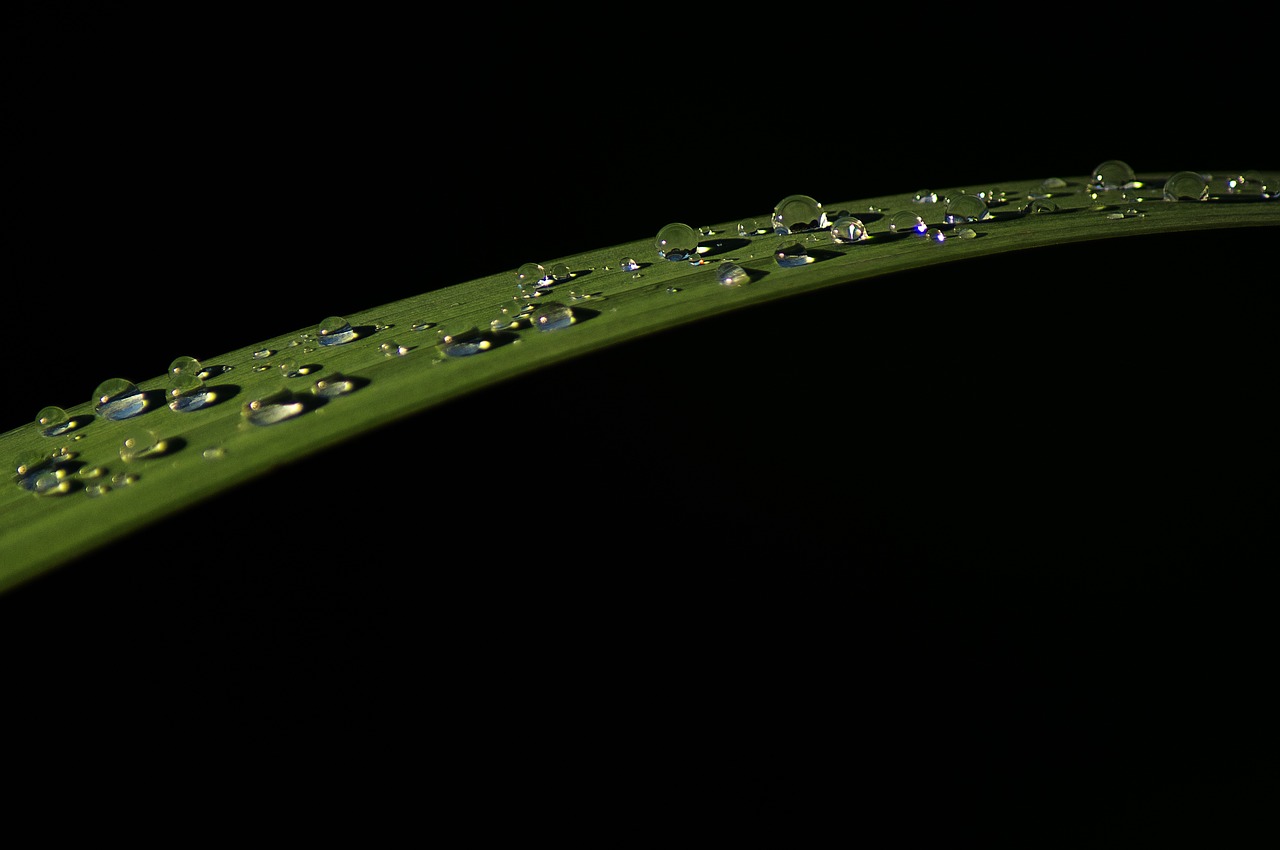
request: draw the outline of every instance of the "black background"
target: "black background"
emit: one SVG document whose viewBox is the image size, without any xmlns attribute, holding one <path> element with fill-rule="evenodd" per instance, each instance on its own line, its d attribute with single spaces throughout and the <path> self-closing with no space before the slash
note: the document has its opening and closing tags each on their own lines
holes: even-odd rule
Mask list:
<svg viewBox="0 0 1280 850">
<path fill-rule="evenodd" d="M 249 728 L 259 715 L 350 713 L 369 745 L 432 751 L 409 731 L 429 723 L 467 807 L 494 792 L 492 773 L 543 764 L 561 784 L 630 823 L 630 793 L 653 802 L 652 827 L 695 803 L 742 824 L 741 800 L 778 801 L 744 820 L 789 836 L 817 820 L 856 836 L 871 828 L 1053 842 L 1220 830 L 1249 821 L 1270 786 L 1274 471 L 1267 403 L 1274 388 L 1270 234 L 1213 233 L 1054 250 L 895 279 L 665 335 L 482 394 L 248 486 L 9 594 L 1 611 L 10 649 L 79 675 L 165 684 Z M 77 405 L 104 377 L 157 375 L 175 355 L 223 352 L 321 319 L 541 260 L 647 236 L 672 219 L 697 225 L 762 214 L 793 191 L 833 199 L 1083 173 L 1113 157 L 1144 171 L 1280 168 L 1243 73 L 1219 93 L 1208 62 L 1102 39 L 1088 28 L 966 37 L 887 20 L 874 38 L 776 16 L 689 14 L 685 32 L 645 12 L 609 25 L 291 10 L 199 13 L 12 3 L 5 15 L 4 342 L 24 363 L 5 379 L 4 427 L 18 427 L 46 404 Z M 510 499 L 503 484 L 523 474 L 546 482 L 541 499 Z M 442 434 L 439 457 L 400 451 L 425 428 Z M 231 516 L 260 518 L 257 539 L 222 531 Z M 504 477 L 468 459 L 529 457 Z M 776 345 L 735 351 L 763 325 L 776 331 Z M 623 773 L 627 795 L 582 787 Z M 101 345 L 63 345 L 89 326 Z M 630 467 L 604 462 L 620 445 Z"/>
</svg>

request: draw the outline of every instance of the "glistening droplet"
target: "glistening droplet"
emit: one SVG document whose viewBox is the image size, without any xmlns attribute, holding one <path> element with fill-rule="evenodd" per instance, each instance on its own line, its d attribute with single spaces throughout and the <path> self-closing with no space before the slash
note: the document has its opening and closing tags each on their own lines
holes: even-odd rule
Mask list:
<svg viewBox="0 0 1280 850">
<path fill-rule="evenodd" d="M 803 194 L 793 194 L 785 197 L 775 205 L 771 219 L 772 228 L 776 235 L 786 235 L 824 229 L 828 224 L 827 217 L 820 202 L 811 196 Z"/>
<path fill-rule="evenodd" d="M 662 227 L 658 232 L 655 239 L 655 248 L 659 256 L 670 261 L 686 261 L 696 258 L 699 237 L 696 231 L 690 226 L 681 222 L 672 222 Z"/>
<path fill-rule="evenodd" d="M 171 410 L 181 413 L 188 412 L 202 408 L 212 402 L 215 397 L 215 392 L 207 389 L 203 381 L 197 374 L 186 372 L 179 372 L 170 374 L 168 394 L 168 405 Z"/>
<path fill-rule="evenodd" d="M 805 265 L 814 261 L 808 254 L 804 246 L 798 242 L 784 242 L 778 244 L 774 250 L 774 257 L 777 264 L 781 267 L 796 267 Z"/>
<path fill-rule="evenodd" d="M 750 282 L 750 277 L 746 270 L 736 263 L 726 262 L 721 265 L 717 270 L 716 275 L 717 280 L 720 285 L 728 287 L 737 287 Z"/>
<path fill-rule="evenodd" d="M 242 415 L 245 420 L 255 425 L 272 425 L 300 414 L 304 409 L 302 403 L 288 389 L 280 389 L 248 402 L 242 406 Z"/>
<path fill-rule="evenodd" d="M 36 418 L 36 422 L 42 435 L 49 437 L 61 435 L 71 428 L 72 424 L 70 416 L 63 408 L 55 406 L 47 406 L 39 411 Z"/>
<path fill-rule="evenodd" d="M 830 233 L 833 241 L 840 244 L 851 244 L 867 239 L 867 229 L 861 220 L 851 215 L 842 215 L 832 225 Z"/>
<path fill-rule="evenodd" d="M 354 329 L 347 319 L 341 316 L 334 315 L 325 318 L 317 327 L 316 337 L 319 344 L 323 346 L 341 345 L 350 342 L 355 338 L 356 334 Z"/>
<path fill-rule="evenodd" d="M 927 229 L 925 222 L 918 214 L 909 210 L 901 210 L 894 213 L 890 218 L 888 226 L 890 231 L 897 234 L 923 235 Z"/>
<path fill-rule="evenodd" d="M 146 397 L 133 382 L 120 378 L 113 378 L 101 383 L 95 391 L 93 401 L 95 411 L 105 419 L 116 420 L 127 419 L 144 411 L 147 406 Z"/>
<path fill-rule="evenodd" d="M 553 331 L 567 327 L 575 321 L 573 310 L 569 306 L 559 302 L 550 302 L 539 305 L 530 316 L 532 326 L 542 331 Z"/>
<path fill-rule="evenodd" d="M 982 198 L 975 194 L 960 194 L 948 200 L 944 220 L 950 224 L 968 223 L 985 220 L 991 217 L 987 203 Z"/>
<path fill-rule="evenodd" d="M 1173 173 L 1165 182 L 1163 189 L 1163 200 L 1168 201 L 1178 201 L 1182 200 L 1203 201 L 1209 197 L 1209 184 L 1205 177 L 1197 172 L 1184 170 Z"/>
<path fill-rule="evenodd" d="M 1135 172 L 1129 164 L 1122 160 L 1115 159 L 1102 162 L 1094 168 L 1090 181 L 1090 188 L 1101 191 L 1116 190 L 1124 189 L 1134 182 L 1136 178 Z"/>
<path fill-rule="evenodd" d="M 128 462 L 142 459 L 155 452 L 160 444 L 157 434 L 149 429 L 135 429 L 125 434 L 118 446 L 118 452 L 121 460 Z"/>
<path fill-rule="evenodd" d="M 436 334 L 439 350 L 448 357 L 461 357 L 470 356 L 488 350 L 492 344 L 490 340 L 482 336 L 475 325 L 450 323 L 437 328 Z"/>
<path fill-rule="evenodd" d="M 184 355 L 178 357 L 171 361 L 168 371 L 169 375 L 175 375 L 179 373 L 187 373 L 198 375 L 202 372 L 202 367 L 200 363 L 196 358 Z"/>
<path fill-rule="evenodd" d="M 312 394 L 322 398 L 333 398 L 351 392 L 355 386 L 354 382 L 339 373 L 335 373 L 317 380 L 312 387 Z"/>
</svg>

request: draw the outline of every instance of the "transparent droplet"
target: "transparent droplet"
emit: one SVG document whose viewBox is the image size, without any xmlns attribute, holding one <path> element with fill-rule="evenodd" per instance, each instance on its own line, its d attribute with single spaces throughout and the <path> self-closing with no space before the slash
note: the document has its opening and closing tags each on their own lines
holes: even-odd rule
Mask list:
<svg viewBox="0 0 1280 850">
<path fill-rule="evenodd" d="M 573 276 L 572 269 L 565 263 L 561 262 L 553 265 L 550 272 L 551 279 L 556 282 L 560 282 L 570 280 Z"/>
<path fill-rule="evenodd" d="M 127 487 L 135 483 L 140 479 L 139 475 L 135 473 L 121 471 L 112 476 L 111 481 L 111 486 L 106 489 Z"/>
<path fill-rule="evenodd" d="M 908 210 L 901 210 L 896 212 L 890 217 L 888 227 L 891 232 L 901 234 L 923 235 L 927 229 L 925 222 L 918 214 Z"/>
<path fill-rule="evenodd" d="M 312 393 L 318 397 L 329 398 L 343 395 L 352 391 L 355 387 L 355 383 L 340 373 L 334 373 L 326 377 L 318 379 L 312 387 Z"/>
<path fill-rule="evenodd" d="M 558 302 L 549 302 L 539 306 L 530 316 L 531 324 L 541 331 L 552 331 L 564 328 L 575 322 L 575 318 L 572 308 L 565 304 Z"/>
<path fill-rule="evenodd" d="M 809 256 L 803 244 L 796 242 L 782 242 L 774 248 L 774 257 L 777 264 L 782 267 L 792 267 L 801 266 L 813 262 L 813 258 Z"/>
<path fill-rule="evenodd" d="M 123 420 L 143 412 L 147 406 L 147 401 L 143 392 L 132 382 L 122 378 L 113 378 L 101 383 L 95 391 L 93 401 L 95 411 L 105 419 L 116 420 Z"/>
<path fill-rule="evenodd" d="M 918 203 L 936 203 L 939 197 L 936 191 L 927 189 L 923 189 L 914 193 L 913 202 Z"/>
<path fill-rule="evenodd" d="M 48 437 L 61 435 L 72 427 L 72 421 L 68 413 L 63 408 L 55 406 L 47 406 L 39 411 L 35 420 L 42 435 Z"/>
<path fill-rule="evenodd" d="M 944 219 L 948 224 L 968 223 L 990 219 L 990 212 L 987 204 L 982 198 L 975 194 L 960 194 L 948 200 Z"/>
<path fill-rule="evenodd" d="M 56 495 L 69 492 L 71 485 L 65 470 L 61 469 L 45 469 L 34 472 L 30 479 L 30 489 L 38 495 Z"/>
<path fill-rule="evenodd" d="M 476 325 L 445 325 L 437 329 L 437 344 L 441 352 L 450 357 L 461 357 L 473 355 L 487 350 L 492 346 L 491 341 L 481 335 Z"/>
<path fill-rule="evenodd" d="M 147 429 L 136 429 L 127 433 L 121 440 L 118 449 L 121 460 L 128 462 L 139 460 L 155 452 L 159 445 L 158 437 L 155 432 Z"/>
<path fill-rule="evenodd" d="M 1044 214 L 1057 212 L 1059 208 L 1055 202 L 1044 198 L 1039 198 L 1031 201 L 1027 209 L 1028 214 Z"/>
<path fill-rule="evenodd" d="M 1249 170 L 1226 179 L 1227 191 L 1234 194 L 1245 194 L 1266 196 L 1268 192 L 1268 181 L 1265 175 L 1256 170 Z"/>
<path fill-rule="evenodd" d="M 937 243 L 942 243 L 946 241 L 947 237 L 946 233 L 939 228 L 933 228 L 928 231 L 927 235 L 930 240 Z"/>
<path fill-rule="evenodd" d="M 168 403 L 169 408 L 176 412 L 188 412 L 202 408 L 212 402 L 215 397 L 215 393 L 205 387 L 203 380 L 197 374 L 186 372 L 171 373 L 169 378 Z"/>
<path fill-rule="evenodd" d="M 977 232 L 972 228 L 965 226 L 957 229 L 954 233 L 956 237 L 964 239 L 972 239 L 977 237 Z"/>
<path fill-rule="evenodd" d="M 630 257 L 623 257 L 619 262 L 619 270 L 626 272 L 633 272 L 639 269 L 639 263 L 634 259 Z"/>
<path fill-rule="evenodd" d="M 824 229 L 828 224 L 826 214 L 821 205 L 814 197 L 802 194 L 794 194 L 785 197 L 776 204 L 772 213 L 771 224 L 775 235 L 786 235 Z"/>
<path fill-rule="evenodd" d="M 680 222 L 673 222 L 664 226 L 658 231 L 655 241 L 655 247 L 659 256 L 670 261 L 686 261 L 697 258 L 698 234 L 691 226 Z"/>
<path fill-rule="evenodd" d="M 528 288 L 536 287 L 540 285 L 545 285 L 548 275 L 544 267 L 540 263 L 528 262 L 521 265 L 515 272 L 518 286 Z"/>
<path fill-rule="evenodd" d="M 757 219 L 750 218 L 742 220 L 738 223 L 737 228 L 738 235 L 742 237 L 752 237 L 764 232 L 766 230 Z"/>
<path fill-rule="evenodd" d="M 849 244 L 859 242 L 868 238 L 866 227 L 860 219 L 850 215 L 841 215 L 833 224 L 830 231 L 833 241 L 842 244 Z"/>
<path fill-rule="evenodd" d="M 1107 160 L 1095 167 L 1090 177 L 1090 188 L 1101 191 L 1124 189 L 1134 183 L 1136 176 L 1134 171 L 1127 162 L 1120 160 Z"/>
<path fill-rule="evenodd" d="M 334 315 L 326 318 L 318 324 L 316 333 L 318 343 L 323 346 L 341 345 L 352 341 L 356 336 L 356 332 L 347 319 L 341 316 Z"/>
<path fill-rule="evenodd" d="M 1039 187 L 1043 191 L 1051 191 L 1055 189 L 1060 189 L 1068 187 L 1068 182 L 1059 177 L 1048 177 L 1043 180 Z"/>
<path fill-rule="evenodd" d="M 434 322 L 426 321 L 415 321 L 410 327 L 411 331 L 416 332 L 422 332 L 435 326 Z"/>
<path fill-rule="evenodd" d="M 207 460 L 218 460 L 224 458 L 227 453 L 225 447 L 218 445 L 205 448 L 202 453 L 202 457 Z"/>
<path fill-rule="evenodd" d="M 394 341 L 389 341 L 381 344 L 380 349 L 384 356 L 389 357 L 405 356 L 410 350 L 406 347 L 401 345 Z"/>
<path fill-rule="evenodd" d="M 1163 200 L 1168 201 L 1177 201 L 1184 200 L 1203 201 L 1209 197 L 1209 186 L 1208 181 L 1202 174 L 1192 171 L 1179 171 L 1174 173 L 1165 181 L 1163 189 Z"/>
<path fill-rule="evenodd" d="M 277 362 L 277 368 L 282 376 L 286 378 L 295 378 L 301 375 L 298 359 L 292 357 L 288 357 Z"/>
<path fill-rule="evenodd" d="M 187 373 L 198 375 L 203 371 L 200 363 L 196 358 L 184 355 L 176 358 L 170 363 L 168 371 L 169 375 L 175 375 L 181 373 Z"/>
<path fill-rule="evenodd" d="M 747 271 L 737 264 L 730 262 L 726 262 L 717 269 L 716 275 L 718 283 L 723 286 L 730 287 L 736 287 L 750 282 L 750 277 Z"/>
<path fill-rule="evenodd" d="M 275 352 L 275 351 L 269 348 L 263 348 L 255 351 L 252 355 L 253 359 L 262 360 L 270 358 Z"/>
<path fill-rule="evenodd" d="M 271 425 L 291 418 L 301 413 L 304 409 L 302 404 L 292 392 L 286 389 L 280 389 L 243 404 L 242 415 L 245 420 L 255 425 Z"/>
</svg>

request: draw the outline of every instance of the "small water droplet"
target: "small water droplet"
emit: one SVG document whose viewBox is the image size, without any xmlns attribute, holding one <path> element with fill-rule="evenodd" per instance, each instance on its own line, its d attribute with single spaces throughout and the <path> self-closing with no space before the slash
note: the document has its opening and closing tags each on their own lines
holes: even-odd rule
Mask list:
<svg viewBox="0 0 1280 850">
<path fill-rule="evenodd" d="M 257 373 L 268 371 L 271 367 L 265 364 L 261 364 L 253 367 L 252 370 L 254 372 L 259 372 Z"/>
<path fill-rule="evenodd" d="M 317 327 L 316 336 L 318 343 L 323 346 L 329 346 L 345 344 L 356 338 L 356 331 L 345 317 L 334 315 L 325 318 Z"/>
<path fill-rule="evenodd" d="M 947 237 L 946 233 L 939 228 L 933 228 L 928 231 L 928 238 L 936 243 L 942 243 L 946 241 Z"/>
<path fill-rule="evenodd" d="M 569 265 L 565 263 L 561 262 L 553 265 L 551 269 L 550 275 L 553 281 L 560 282 L 570 280 L 574 275 Z"/>
<path fill-rule="evenodd" d="M 112 488 L 108 483 L 97 482 L 86 485 L 84 489 L 85 494 L 90 497 L 98 497 L 110 492 Z"/>
<path fill-rule="evenodd" d="M 558 302 L 548 302 L 540 305 L 530 316 L 532 325 L 541 331 L 552 331 L 564 328 L 575 322 L 575 318 L 572 308 L 565 304 Z"/>
<path fill-rule="evenodd" d="M 212 402 L 216 396 L 214 392 L 206 388 L 203 382 L 197 374 L 181 372 L 170 373 L 168 394 L 169 400 L 168 405 L 170 409 L 176 412 L 188 412 L 202 408 Z"/>
<path fill-rule="evenodd" d="M 1094 168 L 1090 180 L 1090 188 L 1096 192 L 1112 192 L 1127 189 L 1135 183 L 1136 177 L 1134 170 L 1126 161 L 1113 159 L 1102 162 Z"/>
<path fill-rule="evenodd" d="M 949 224 L 969 223 L 989 219 L 991 215 L 987 204 L 982 198 L 975 194 L 960 194 L 948 200 L 944 218 L 945 222 Z"/>
<path fill-rule="evenodd" d="M 955 236 L 964 239 L 971 239 L 976 238 L 978 234 L 973 228 L 967 227 L 961 227 L 955 231 Z"/>
<path fill-rule="evenodd" d="M 340 373 L 334 373 L 326 377 L 317 380 L 312 387 L 312 393 L 318 397 L 327 398 L 336 397 L 350 392 L 355 388 L 355 383 Z"/>
<path fill-rule="evenodd" d="M 913 198 L 913 202 L 918 203 L 934 203 L 938 202 L 939 197 L 936 191 L 927 189 L 923 189 L 916 192 Z"/>
<path fill-rule="evenodd" d="M 821 203 L 811 196 L 803 194 L 793 194 L 785 197 L 775 205 L 770 222 L 775 235 L 786 235 L 824 229 L 828 226 L 827 217 Z"/>
<path fill-rule="evenodd" d="M 890 232 L 897 234 L 923 235 L 928 228 L 920 215 L 909 210 L 901 210 L 896 212 L 890 217 L 888 225 Z"/>
<path fill-rule="evenodd" d="M 1266 197 L 1268 193 L 1268 181 L 1265 175 L 1256 170 L 1248 170 L 1228 178 L 1226 184 L 1228 192 L 1234 194 L 1245 194 Z"/>
<path fill-rule="evenodd" d="M 142 459 L 156 452 L 160 446 L 160 442 L 156 433 L 148 429 L 136 429 L 127 433 L 119 444 L 118 451 L 121 460 L 130 462 Z"/>
<path fill-rule="evenodd" d="M 463 324 L 449 324 L 436 329 L 437 344 L 441 352 L 450 357 L 459 357 L 470 356 L 488 350 L 492 344 L 490 340 L 482 336 L 475 325 Z"/>
<path fill-rule="evenodd" d="M 290 357 L 280 360 L 276 365 L 283 378 L 295 378 L 301 376 L 299 362 L 296 358 Z"/>
<path fill-rule="evenodd" d="M 435 323 L 426 320 L 414 322 L 410 327 L 413 332 L 421 332 L 436 326 Z"/>
<path fill-rule="evenodd" d="M 113 378 L 101 383 L 95 391 L 93 400 L 95 411 L 105 419 L 122 420 L 137 415 L 147 408 L 147 400 L 145 396 L 134 383 L 122 378 Z"/>
<path fill-rule="evenodd" d="M 1048 214 L 1057 212 L 1059 208 L 1055 202 L 1044 198 L 1038 198 L 1031 201 L 1027 208 L 1028 214 L 1038 215 L 1039 214 Z"/>
<path fill-rule="evenodd" d="M 540 263 L 528 262 L 518 267 L 515 273 L 518 286 L 524 289 L 530 289 L 544 285 L 549 281 L 549 277 L 544 267 Z"/>
<path fill-rule="evenodd" d="M 842 244 L 849 244 L 862 241 L 868 238 L 866 227 L 860 219 L 850 215 L 843 215 L 838 218 L 831 227 L 830 233 L 833 241 Z"/>
<path fill-rule="evenodd" d="M 202 457 L 207 460 L 218 460 L 226 457 L 227 453 L 225 447 L 218 445 L 205 448 L 202 452 Z"/>
<path fill-rule="evenodd" d="M 409 353 L 409 349 L 401 345 L 394 341 L 389 341 L 381 344 L 380 349 L 384 356 L 389 357 L 394 357 L 403 356 Z"/>
<path fill-rule="evenodd" d="M 302 404 L 290 390 L 280 389 L 243 404 L 242 415 L 245 420 L 255 425 L 271 425 L 291 418 L 301 413 L 304 409 Z"/>
<path fill-rule="evenodd" d="M 112 476 L 111 483 L 112 487 L 119 488 L 130 486 L 140 480 L 140 476 L 137 473 L 121 471 Z"/>
<path fill-rule="evenodd" d="M 750 274 L 738 264 L 731 262 L 725 262 L 717 269 L 716 276 L 719 284 L 728 287 L 737 287 L 750 282 Z"/>
<path fill-rule="evenodd" d="M 659 256 L 670 261 L 686 261 L 697 258 L 698 242 L 698 234 L 691 226 L 680 222 L 673 222 L 666 225 L 659 230 L 655 240 L 655 247 Z"/>
<path fill-rule="evenodd" d="M 779 267 L 797 267 L 813 262 L 814 258 L 809 256 L 806 249 L 800 242 L 780 242 L 774 249 L 774 258 Z"/>
<path fill-rule="evenodd" d="M 1068 185 L 1067 181 L 1059 177 L 1047 177 L 1041 183 L 1039 188 L 1044 191 L 1050 191 L 1056 189 L 1066 188 Z"/>
<path fill-rule="evenodd" d="M 198 375 L 202 372 L 202 367 L 199 361 L 193 357 L 184 355 L 178 357 L 171 361 L 168 371 L 170 375 L 175 375 L 179 373 L 189 373 Z"/>
<path fill-rule="evenodd" d="M 262 360 L 270 358 L 275 352 L 275 351 L 269 348 L 262 348 L 252 353 L 252 358 L 258 360 Z"/>
<path fill-rule="evenodd" d="M 765 232 L 763 225 L 756 219 L 749 218 L 739 222 L 737 226 L 737 232 L 740 237 L 750 238 Z"/>
<path fill-rule="evenodd" d="M 619 269 L 624 272 L 634 272 L 640 268 L 639 264 L 633 257 L 624 257 L 619 260 Z"/>
<path fill-rule="evenodd" d="M 1208 180 L 1202 175 L 1193 171 L 1179 171 L 1174 173 L 1165 181 L 1163 189 L 1163 200 L 1168 201 L 1178 201 L 1182 200 L 1205 201 L 1209 196 L 1209 187 Z"/>
<path fill-rule="evenodd" d="M 39 411 L 35 420 L 42 435 L 48 437 L 61 435 L 71 428 L 73 423 L 67 411 L 60 407 L 54 406 L 47 406 Z"/>
</svg>

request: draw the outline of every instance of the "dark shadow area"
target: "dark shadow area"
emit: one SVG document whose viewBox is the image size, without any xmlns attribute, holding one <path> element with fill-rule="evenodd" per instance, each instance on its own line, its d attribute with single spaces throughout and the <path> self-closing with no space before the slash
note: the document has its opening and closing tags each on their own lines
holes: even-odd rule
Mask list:
<svg viewBox="0 0 1280 850">
<path fill-rule="evenodd" d="M 700 248 L 705 247 L 705 251 L 700 252 L 700 257 L 712 257 L 740 251 L 752 245 L 752 240 L 734 236 L 722 239 L 709 240 L 698 243 Z"/>
</svg>

